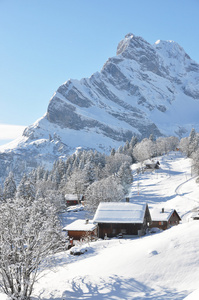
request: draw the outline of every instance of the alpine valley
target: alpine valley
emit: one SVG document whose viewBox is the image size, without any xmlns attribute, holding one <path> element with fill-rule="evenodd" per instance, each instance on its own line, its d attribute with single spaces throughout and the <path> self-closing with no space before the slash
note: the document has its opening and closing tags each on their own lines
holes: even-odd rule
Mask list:
<svg viewBox="0 0 199 300">
<path fill-rule="evenodd" d="M 70 79 L 58 88 L 49 102 L 46 114 L 32 125 L 25 129 L 22 137 L 6 145 L 0 147 L 0 177 L 4 176 L 11 170 L 16 174 L 41 165 L 49 168 L 57 158 L 65 158 L 69 154 L 73 153 L 78 146 L 84 149 L 94 149 L 108 153 L 112 147 L 117 148 L 135 135 L 139 138 L 149 137 L 150 133 L 156 137 L 173 135 L 180 137 L 187 136 L 193 127 L 198 131 L 199 127 L 199 64 L 192 60 L 179 44 L 172 41 L 157 41 L 153 46 L 142 38 L 129 33 L 117 46 L 117 55 L 108 59 L 100 72 L 96 72 L 89 78 L 84 78 L 79 81 Z"/>
</svg>

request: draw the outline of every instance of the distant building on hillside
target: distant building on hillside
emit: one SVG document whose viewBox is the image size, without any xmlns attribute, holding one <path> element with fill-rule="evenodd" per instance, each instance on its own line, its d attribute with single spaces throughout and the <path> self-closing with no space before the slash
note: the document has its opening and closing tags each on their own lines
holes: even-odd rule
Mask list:
<svg viewBox="0 0 199 300">
<path fill-rule="evenodd" d="M 157 227 L 164 230 L 169 228 L 175 225 L 178 225 L 181 220 L 181 219 L 176 210 L 174 209 L 167 209 L 161 208 L 163 209 L 154 208 L 156 209 L 150 209 L 150 211 L 152 222 L 150 226 L 151 228 L 153 227 Z"/>
<path fill-rule="evenodd" d="M 199 209 L 197 208 L 192 210 L 193 212 L 191 216 L 191 219 L 194 220 L 199 220 Z"/>
<path fill-rule="evenodd" d="M 151 222 L 151 218 L 147 203 L 143 205 L 139 204 L 135 204 L 126 202 L 101 202 L 98 207 L 95 214 L 93 221 L 98 224 L 98 237 L 102 238 L 107 237 L 114 237 L 120 234 L 129 236 L 132 235 L 144 235 Z"/>
<path fill-rule="evenodd" d="M 67 194 L 65 195 L 66 205 L 69 206 L 79 204 L 83 201 L 83 197 L 84 198 L 82 194 Z"/>
<path fill-rule="evenodd" d="M 145 171 L 149 170 L 153 170 L 158 169 L 160 168 L 160 164 L 158 160 L 155 164 L 155 162 L 146 163 L 144 169 Z"/>
</svg>

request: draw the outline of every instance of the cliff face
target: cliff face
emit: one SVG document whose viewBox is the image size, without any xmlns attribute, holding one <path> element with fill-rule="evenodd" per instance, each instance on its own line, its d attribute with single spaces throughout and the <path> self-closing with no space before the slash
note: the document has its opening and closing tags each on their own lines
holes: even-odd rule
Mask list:
<svg viewBox="0 0 199 300">
<path fill-rule="evenodd" d="M 11 160 L 14 166 L 15 156 L 22 157 L 24 160 L 46 165 L 51 164 L 54 159 L 66 155 L 77 147 L 91 148 L 103 151 L 109 151 L 111 147 L 117 147 L 135 134 L 140 137 L 148 137 L 152 132 L 155 137 L 166 135 L 176 135 L 180 137 L 189 133 L 192 127 L 199 130 L 199 65 L 191 59 L 179 45 L 172 41 L 158 41 L 152 46 L 141 37 L 137 37 L 129 33 L 119 44 L 117 48 L 117 55 L 108 59 L 101 71 L 94 73 L 91 77 L 80 80 L 69 80 L 59 87 L 50 101 L 46 115 L 24 130 L 22 138 L 6 147 L 0 147 L 0 164 L 5 164 L 5 158 L 8 153 L 13 157 Z"/>
<path fill-rule="evenodd" d="M 190 108 L 187 112 L 186 106 L 198 111 L 199 89 L 199 65 L 194 62 L 190 58 L 177 43 L 170 41 L 159 41 L 152 45 L 146 42 L 143 38 L 128 34 L 119 44 L 117 50 L 117 56 L 108 59 L 100 73 L 95 73 L 89 78 L 78 81 L 74 80 L 70 80 L 58 88 L 49 105 L 46 117 L 48 121 L 61 127 L 85 132 L 90 131 L 103 135 L 113 140 L 122 142 L 129 138 L 134 134 L 144 137 L 152 133 L 156 136 L 165 135 L 180 135 L 190 130 L 190 125 L 197 122 L 194 117 L 194 113 Z M 97 144 L 92 146 L 96 148 Z"/>
</svg>

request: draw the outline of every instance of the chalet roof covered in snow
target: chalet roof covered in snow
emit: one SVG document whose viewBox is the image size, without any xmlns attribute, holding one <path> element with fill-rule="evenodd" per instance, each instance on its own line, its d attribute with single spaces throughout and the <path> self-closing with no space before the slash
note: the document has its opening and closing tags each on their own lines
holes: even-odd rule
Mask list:
<svg viewBox="0 0 199 300">
<path fill-rule="evenodd" d="M 99 205 L 94 217 L 93 221 L 97 223 L 143 223 L 144 218 L 147 204 L 140 205 L 142 204 L 125 203 L 127 202 L 122 203 L 110 202 L 101 202 Z"/>
<path fill-rule="evenodd" d="M 97 225 L 92 222 L 94 221 L 90 220 L 89 221 L 80 219 L 75 221 L 63 228 L 64 231 L 93 231 L 96 227 Z"/>
<path fill-rule="evenodd" d="M 152 221 L 168 221 L 174 212 L 176 210 L 172 209 L 166 209 L 152 208 L 154 209 L 150 209 L 150 212 Z"/>
<path fill-rule="evenodd" d="M 65 194 L 65 199 L 68 201 L 77 201 L 82 199 L 83 195 L 81 194 Z"/>
</svg>

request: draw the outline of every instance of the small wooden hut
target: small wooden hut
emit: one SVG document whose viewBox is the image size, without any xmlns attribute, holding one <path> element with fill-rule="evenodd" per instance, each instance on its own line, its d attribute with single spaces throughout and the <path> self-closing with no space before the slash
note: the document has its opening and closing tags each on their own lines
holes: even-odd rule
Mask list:
<svg viewBox="0 0 199 300">
<path fill-rule="evenodd" d="M 88 220 L 82 220 L 80 219 L 75 221 L 63 228 L 63 231 L 67 231 L 70 239 L 78 240 L 86 238 L 91 238 L 91 239 L 97 236 L 97 225 L 93 223 L 93 221 L 86 219 Z"/>
<path fill-rule="evenodd" d="M 67 194 L 65 195 L 66 205 L 69 206 L 76 205 L 81 203 L 83 200 L 83 195 L 81 194 Z"/>
<path fill-rule="evenodd" d="M 152 221 L 152 222 L 150 226 L 151 228 L 153 227 L 157 227 L 164 230 L 169 228 L 175 225 L 178 225 L 181 220 L 181 218 L 180 217 L 175 209 L 167 209 L 161 208 L 163 209 L 155 208 L 150 210 Z"/>
</svg>

